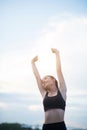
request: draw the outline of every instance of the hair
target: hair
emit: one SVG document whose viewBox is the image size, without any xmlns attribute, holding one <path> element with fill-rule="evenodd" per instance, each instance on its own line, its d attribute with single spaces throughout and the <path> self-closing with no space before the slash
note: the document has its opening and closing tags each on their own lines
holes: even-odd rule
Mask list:
<svg viewBox="0 0 87 130">
<path fill-rule="evenodd" d="M 50 77 L 50 78 L 55 80 L 55 84 L 58 90 L 58 82 L 54 76 L 50 75 L 46 75 L 46 77 Z"/>
</svg>

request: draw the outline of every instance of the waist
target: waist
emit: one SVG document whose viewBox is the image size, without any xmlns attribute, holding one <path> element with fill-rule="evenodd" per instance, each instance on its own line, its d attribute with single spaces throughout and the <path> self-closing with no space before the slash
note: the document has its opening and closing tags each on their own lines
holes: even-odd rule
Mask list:
<svg viewBox="0 0 87 130">
<path fill-rule="evenodd" d="M 45 124 L 53 123 L 60 122 L 64 121 L 64 111 L 61 109 L 51 109 L 53 110 L 46 111 L 45 114 Z"/>
<path fill-rule="evenodd" d="M 67 130 L 66 126 L 64 121 L 60 122 L 52 123 L 47 124 L 43 124 L 43 130 L 47 130 L 51 129 L 54 130 L 52 129 L 59 130 Z"/>
</svg>

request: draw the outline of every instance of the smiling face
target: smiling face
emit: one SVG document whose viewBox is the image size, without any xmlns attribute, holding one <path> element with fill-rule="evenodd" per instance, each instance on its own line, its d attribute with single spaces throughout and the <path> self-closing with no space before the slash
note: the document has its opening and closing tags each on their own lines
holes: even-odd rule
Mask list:
<svg viewBox="0 0 87 130">
<path fill-rule="evenodd" d="M 57 82 L 57 80 L 52 76 L 45 76 L 42 80 L 42 84 L 44 88 L 44 89 L 48 90 L 52 89 L 52 88 L 54 85 L 56 89 L 58 87 Z"/>
</svg>

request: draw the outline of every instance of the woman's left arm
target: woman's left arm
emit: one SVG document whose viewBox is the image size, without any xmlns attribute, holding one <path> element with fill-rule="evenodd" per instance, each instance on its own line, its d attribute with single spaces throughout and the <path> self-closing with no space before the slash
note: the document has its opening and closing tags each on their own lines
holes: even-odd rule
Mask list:
<svg viewBox="0 0 87 130">
<path fill-rule="evenodd" d="M 63 95 L 66 95 L 66 91 L 67 91 L 66 85 L 62 71 L 61 66 L 61 64 L 59 52 L 57 49 L 53 48 L 51 49 L 52 51 L 56 56 L 56 69 L 59 83 L 59 88 Z M 67 97 L 65 96 L 64 96 L 65 98 Z"/>
</svg>

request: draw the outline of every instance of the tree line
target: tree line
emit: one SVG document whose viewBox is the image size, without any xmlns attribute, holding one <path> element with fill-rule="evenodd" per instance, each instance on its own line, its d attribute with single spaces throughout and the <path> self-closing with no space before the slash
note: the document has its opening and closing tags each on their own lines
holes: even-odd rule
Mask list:
<svg viewBox="0 0 87 130">
<path fill-rule="evenodd" d="M 21 124 L 17 123 L 1 123 L 0 126 L 0 130 L 40 130 L 36 125 L 36 128 L 28 127 L 23 127 Z"/>
</svg>

